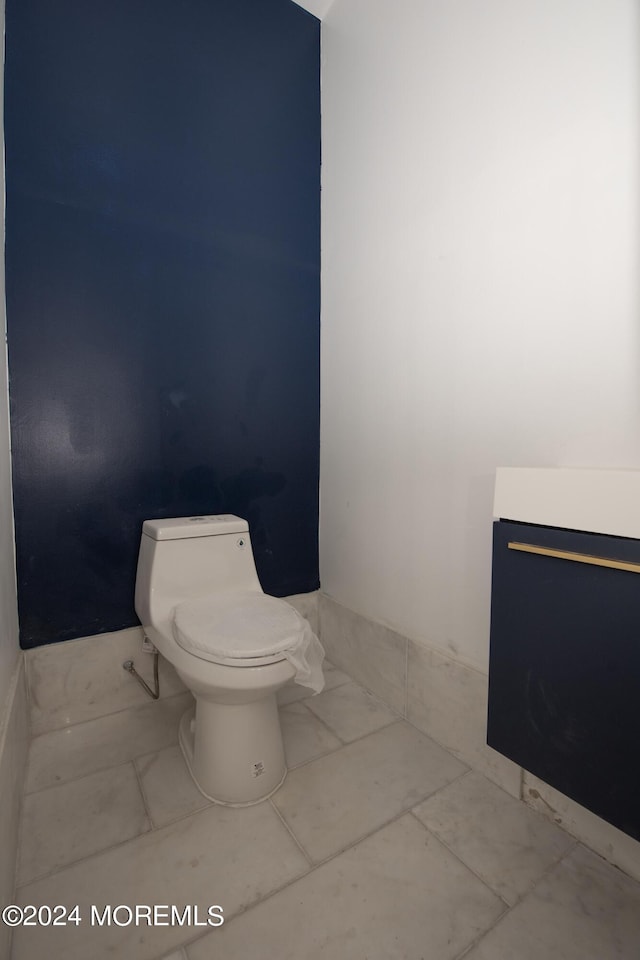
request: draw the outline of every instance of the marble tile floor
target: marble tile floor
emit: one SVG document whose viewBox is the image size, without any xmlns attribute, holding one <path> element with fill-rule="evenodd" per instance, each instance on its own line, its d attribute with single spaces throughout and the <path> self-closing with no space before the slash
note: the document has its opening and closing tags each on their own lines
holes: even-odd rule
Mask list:
<svg viewBox="0 0 640 960">
<path fill-rule="evenodd" d="M 16 898 L 18 905 L 77 907 L 78 924 L 15 928 L 12 960 L 108 960 L 461 960 L 637 960 L 640 956 L 640 885 L 573 840 L 568 834 L 466 766 L 337 669 L 327 667 L 327 689 L 315 698 L 296 685 L 281 691 L 281 715 L 289 775 L 272 799 L 242 810 L 208 803 L 191 782 L 176 742 L 177 720 L 190 701 L 185 693 L 39 735 L 32 742 L 23 813 Z M 170 923 L 167 911 L 150 927 L 143 911 L 137 925 L 126 910 L 136 906 L 174 906 L 195 924 Z M 208 906 L 221 906 L 225 924 L 207 926 Z M 98 923 L 107 905 L 120 908 L 110 922 Z"/>
</svg>

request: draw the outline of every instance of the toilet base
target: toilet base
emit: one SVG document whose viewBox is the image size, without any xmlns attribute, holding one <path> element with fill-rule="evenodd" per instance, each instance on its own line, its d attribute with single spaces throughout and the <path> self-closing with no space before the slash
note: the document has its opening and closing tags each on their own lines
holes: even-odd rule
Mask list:
<svg viewBox="0 0 640 960">
<path fill-rule="evenodd" d="M 196 697 L 196 705 L 182 716 L 179 727 L 179 743 L 188 768 L 195 785 L 204 796 L 215 803 L 232 806 L 248 806 L 266 800 L 282 785 L 287 773 L 275 694 L 267 697 L 249 704 L 217 704 Z"/>
</svg>

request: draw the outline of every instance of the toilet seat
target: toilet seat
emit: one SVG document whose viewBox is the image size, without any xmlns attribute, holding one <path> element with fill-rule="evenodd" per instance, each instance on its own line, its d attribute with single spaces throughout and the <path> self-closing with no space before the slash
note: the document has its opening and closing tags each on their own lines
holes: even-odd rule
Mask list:
<svg viewBox="0 0 640 960">
<path fill-rule="evenodd" d="M 299 644 L 307 622 L 285 601 L 260 593 L 238 592 L 197 598 L 182 602 L 173 610 L 173 632 L 176 642 L 189 653 L 203 660 L 230 666 L 260 666 L 284 660 L 287 652 Z"/>
</svg>

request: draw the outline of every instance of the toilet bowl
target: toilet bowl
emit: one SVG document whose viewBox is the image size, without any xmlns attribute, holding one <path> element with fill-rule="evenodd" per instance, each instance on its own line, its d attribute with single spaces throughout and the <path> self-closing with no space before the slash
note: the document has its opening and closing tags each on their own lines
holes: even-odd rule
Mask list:
<svg viewBox="0 0 640 960">
<path fill-rule="evenodd" d="M 285 779 L 286 769 L 276 698 L 277 690 L 293 679 L 318 691 L 323 687 L 322 667 L 323 651 L 308 623 L 287 602 L 264 594 L 256 574 L 247 522 L 231 515 L 144 521 L 136 582 L 135 608 L 147 636 L 172 665 L 195 699 L 195 704 L 180 720 L 179 743 L 193 780 L 204 795 L 215 802 L 239 806 L 259 802 L 273 793 Z"/>
</svg>

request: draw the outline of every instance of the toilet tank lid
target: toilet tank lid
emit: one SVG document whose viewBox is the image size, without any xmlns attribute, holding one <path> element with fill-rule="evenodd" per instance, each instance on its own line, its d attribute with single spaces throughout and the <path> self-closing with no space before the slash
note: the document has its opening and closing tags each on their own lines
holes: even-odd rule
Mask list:
<svg viewBox="0 0 640 960">
<path fill-rule="evenodd" d="M 143 534 L 155 540 L 184 539 L 228 534 L 245 533 L 249 530 L 248 522 L 242 518 L 229 514 L 145 520 L 143 524 Z"/>
</svg>

